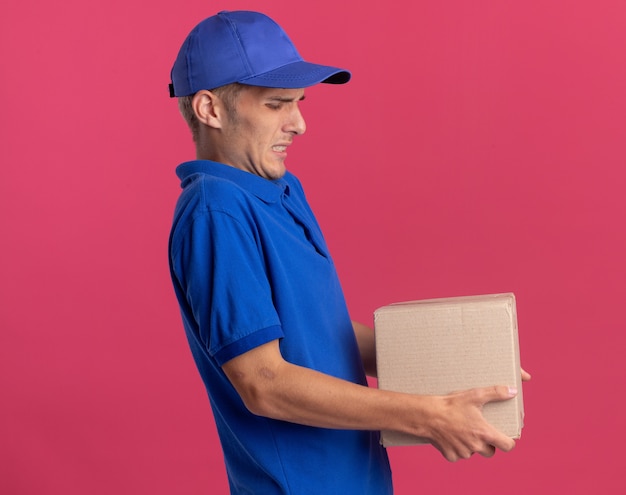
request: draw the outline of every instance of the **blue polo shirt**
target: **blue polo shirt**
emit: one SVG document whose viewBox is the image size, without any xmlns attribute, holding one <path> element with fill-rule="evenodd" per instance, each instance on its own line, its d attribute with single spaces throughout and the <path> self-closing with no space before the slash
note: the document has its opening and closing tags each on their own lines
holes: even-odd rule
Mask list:
<svg viewBox="0 0 626 495">
<path fill-rule="evenodd" d="M 169 245 L 170 269 L 191 351 L 208 392 L 223 450 L 232 494 L 306 494 L 379 495 L 392 493 L 389 465 L 385 450 L 380 446 L 377 432 L 315 428 L 253 415 L 247 409 L 221 369 L 225 362 L 262 344 L 278 339 L 282 355 L 286 361 L 356 383 L 367 385 L 349 315 L 336 271 L 320 229 L 296 177 L 288 172 L 282 179 L 271 181 L 229 166 L 209 161 L 193 161 L 181 164 L 176 170 L 183 189 L 176 207 Z"/>
</svg>

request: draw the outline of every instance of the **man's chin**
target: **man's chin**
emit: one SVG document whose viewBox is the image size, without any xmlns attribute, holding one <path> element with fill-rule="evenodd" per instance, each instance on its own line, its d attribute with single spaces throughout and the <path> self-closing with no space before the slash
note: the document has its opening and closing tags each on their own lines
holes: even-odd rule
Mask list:
<svg viewBox="0 0 626 495">
<path fill-rule="evenodd" d="M 266 170 L 266 175 L 265 173 L 266 178 L 270 179 L 271 180 L 276 180 L 281 179 L 285 175 L 287 170 L 284 164 L 279 165 L 281 166 L 276 166 Z"/>
</svg>

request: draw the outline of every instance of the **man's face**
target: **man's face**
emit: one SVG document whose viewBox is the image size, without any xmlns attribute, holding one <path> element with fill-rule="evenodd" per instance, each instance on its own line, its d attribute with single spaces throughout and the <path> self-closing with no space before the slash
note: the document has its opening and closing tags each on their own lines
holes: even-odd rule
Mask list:
<svg viewBox="0 0 626 495">
<path fill-rule="evenodd" d="M 287 156 L 287 149 L 292 143 L 295 136 L 305 132 L 306 126 L 299 109 L 299 102 L 304 99 L 304 89 L 279 89 L 248 86 L 242 89 L 237 98 L 234 107 L 234 112 L 229 112 L 222 124 L 220 143 L 216 153 L 216 160 L 232 166 L 255 174 L 268 179 L 279 179 L 286 173 L 285 160 Z"/>
</svg>

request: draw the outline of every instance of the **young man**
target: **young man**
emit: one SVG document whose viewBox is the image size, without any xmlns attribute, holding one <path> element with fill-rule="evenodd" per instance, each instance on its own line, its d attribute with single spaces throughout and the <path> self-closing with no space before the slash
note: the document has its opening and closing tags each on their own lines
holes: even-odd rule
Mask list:
<svg viewBox="0 0 626 495">
<path fill-rule="evenodd" d="M 350 320 L 337 274 L 323 237 L 298 180 L 284 168 L 289 146 L 307 129 L 299 105 L 308 87 L 321 82 L 343 84 L 351 78 L 346 70 L 304 62 L 283 30 L 265 15 L 253 12 L 222 12 L 198 24 L 185 40 L 172 70 L 171 95 L 179 98 L 180 108 L 193 133 L 198 158 L 177 167 L 183 190 L 176 208 L 169 247 L 171 273 L 191 350 L 208 392 L 224 454 L 232 494 L 330 494 L 379 495 L 392 493 L 391 474 L 386 453 L 379 443 L 379 429 L 403 431 L 429 438 L 448 460 L 466 458 L 477 452 L 489 457 L 498 448 L 508 452 L 515 442 L 492 428 L 482 418 L 481 409 L 485 402 L 510 399 L 517 392 L 502 385 L 440 397 L 415 396 L 367 388 L 366 373 L 376 374 L 373 330 Z"/>
</svg>

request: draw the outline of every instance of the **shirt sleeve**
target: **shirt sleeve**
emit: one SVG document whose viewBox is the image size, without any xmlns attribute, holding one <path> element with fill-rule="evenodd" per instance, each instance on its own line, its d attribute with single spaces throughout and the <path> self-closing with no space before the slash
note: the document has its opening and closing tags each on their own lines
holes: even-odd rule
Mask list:
<svg viewBox="0 0 626 495">
<path fill-rule="evenodd" d="M 253 226 L 246 225 L 228 213 L 220 211 L 208 211 L 195 217 L 180 234 L 178 248 L 173 254 L 173 263 L 175 275 L 184 294 L 188 312 L 199 338 L 209 354 L 221 365 L 231 359 L 253 348 L 283 336 L 279 318 L 273 303 L 271 287 L 267 274 L 261 248 L 256 240 Z"/>
</svg>

